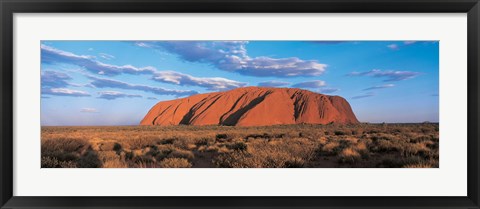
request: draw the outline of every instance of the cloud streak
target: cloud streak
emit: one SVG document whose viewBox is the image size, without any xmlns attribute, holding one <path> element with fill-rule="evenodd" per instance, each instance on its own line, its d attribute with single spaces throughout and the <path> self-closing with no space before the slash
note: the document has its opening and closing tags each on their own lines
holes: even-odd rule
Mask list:
<svg viewBox="0 0 480 209">
<path fill-rule="evenodd" d="M 68 74 L 60 72 L 52 71 L 42 71 L 41 74 L 41 83 L 42 87 L 52 87 L 57 88 L 62 87 L 66 87 L 70 85 L 68 81 L 72 79 Z"/>
<path fill-rule="evenodd" d="M 121 66 L 117 65 L 112 65 L 97 61 L 93 56 L 82 55 L 78 55 L 73 53 L 64 51 L 42 44 L 41 47 L 41 59 L 43 63 L 62 63 L 71 64 L 75 65 L 80 66 L 93 73 L 98 74 L 110 76 L 118 75 L 123 73 L 130 74 L 153 74 L 156 69 L 150 66 L 140 68 L 130 65 L 125 65 Z"/>
<path fill-rule="evenodd" d="M 278 87 L 287 86 L 291 84 L 290 82 L 278 81 L 264 81 L 266 82 L 262 82 L 258 83 L 258 86 L 269 87 Z"/>
<path fill-rule="evenodd" d="M 209 90 L 226 90 L 244 86 L 248 83 L 241 82 L 219 77 L 203 78 L 197 77 L 173 71 L 159 71 L 155 68 L 150 66 L 141 68 L 129 65 L 125 65 L 121 66 L 108 64 L 95 60 L 93 56 L 79 55 L 57 49 L 44 45 L 42 45 L 42 62 L 47 63 L 64 63 L 71 64 L 83 67 L 88 71 L 97 74 L 109 76 L 113 76 L 123 74 L 151 74 L 153 80 L 185 86 L 198 86 L 207 88 Z M 67 81 L 71 79 L 67 74 L 50 71 L 46 71 L 42 76 L 42 82 L 52 87 L 65 87 L 69 85 Z M 148 89 L 157 93 L 165 92 L 160 89 L 148 88 L 137 85 L 135 88 L 144 89 L 142 90 Z M 105 59 L 112 59 L 114 56 L 103 53 L 99 55 Z M 133 87 L 127 85 L 123 85 L 124 87 L 133 88 Z"/>
<path fill-rule="evenodd" d="M 412 45 L 419 43 L 436 43 L 436 41 L 416 41 L 411 40 L 407 41 L 404 41 L 398 44 L 391 44 L 387 45 L 387 47 L 393 50 L 398 50 L 407 46 Z"/>
<path fill-rule="evenodd" d="M 338 91 L 341 89 L 335 88 L 321 88 L 317 91 L 320 93 L 328 94 L 329 93 L 333 93 Z"/>
<path fill-rule="evenodd" d="M 79 111 L 81 112 L 88 113 L 96 113 L 99 111 L 97 109 L 93 108 L 83 108 Z"/>
<path fill-rule="evenodd" d="M 99 96 L 98 98 L 109 100 L 112 100 L 120 98 L 141 98 L 144 96 L 133 94 L 128 94 L 116 91 L 100 91 L 102 92 L 98 92 Z"/>
<path fill-rule="evenodd" d="M 159 87 L 155 87 L 144 85 L 131 84 L 121 81 L 110 79 L 103 78 L 99 78 L 94 76 L 86 76 L 92 80 L 90 84 L 98 88 L 115 88 L 131 90 L 136 90 L 153 93 L 159 95 L 173 95 L 177 97 L 185 96 L 189 96 L 195 94 L 199 93 L 198 92 L 190 90 L 179 90 L 167 89 Z"/>
<path fill-rule="evenodd" d="M 395 85 L 393 84 L 387 84 L 383 85 L 375 86 L 364 89 L 362 90 L 366 91 L 371 90 L 382 89 L 395 87 Z"/>
<path fill-rule="evenodd" d="M 404 45 L 411 45 L 416 43 L 418 41 L 404 41 L 404 43 L 403 41 Z"/>
<path fill-rule="evenodd" d="M 230 80 L 225 78 L 217 77 L 208 78 L 194 77 L 193 76 L 173 71 L 159 71 L 153 76 L 153 80 L 161 82 L 168 83 L 185 86 L 198 86 L 207 88 L 207 90 L 227 90 L 245 86 L 247 83 Z"/>
<path fill-rule="evenodd" d="M 115 56 L 105 53 L 99 53 L 99 56 L 104 59 L 108 60 L 115 59 Z"/>
<path fill-rule="evenodd" d="M 181 59 L 192 62 L 197 62 L 210 64 L 221 70 L 238 73 L 244 75 L 263 77 L 285 77 L 308 76 L 316 76 L 321 75 L 325 72 L 327 65 L 314 60 L 303 60 L 297 57 L 281 58 L 273 58 L 264 56 L 256 57 L 250 57 L 247 53 L 246 46 L 248 41 L 164 41 L 162 42 L 136 42 L 135 45 L 142 47 L 163 49 L 170 53 L 177 54 Z"/>
<path fill-rule="evenodd" d="M 352 97 L 350 98 L 355 99 L 359 99 L 371 97 L 376 95 L 375 94 L 371 92 L 368 93 L 359 95 Z"/>
<path fill-rule="evenodd" d="M 318 88 L 326 86 L 326 82 L 325 81 L 317 80 L 313 80 L 315 81 L 311 81 L 303 82 L 292 85 L 292 87 L 301 88 Z"/>
<path fill-rule="evenodd" d="M 353 72 L 346 75 L 351 76 L 365 76 L 381 78 L 385 78 L 387 79 L 383 80 L 384 82 L 399 81 L 410 79 L 417 77 L 417 76 L 421 74 L 419 72 L 405 71 L 396 71 L 390 70 L 384 71 L 376 69 L 373 70 L 364 72 Z"/>
<path fill-rule="evenodd" d="M 387 45 L 388 48 L 394 50 L 398 50 L 399 48 L 400 47 L 396 44 L 391 44 Z"/>
<path fill-rule="evenodd" d="M 65 88 L 42 88 L 42 94 L 45 94 L 58 96 L 62 96 L 81 97 L 88 97 L 92 96 L 87 92 L 78 90 L 76 90 Z"/>
</svg>

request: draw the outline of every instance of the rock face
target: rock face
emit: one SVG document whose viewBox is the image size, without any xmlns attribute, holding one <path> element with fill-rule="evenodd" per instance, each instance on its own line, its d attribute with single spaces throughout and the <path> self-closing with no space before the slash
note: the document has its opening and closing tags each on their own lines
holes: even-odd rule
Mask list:
<svg viewBox="0 0 480 209">
<path fill-rule="evenodd" d="M 159 102 L 152 108 L 140 123 L 142 125 L 177 125 L 181 124 L 190 125 L 217 125 L 240 126 L 262 126 L 282 124 L 327 124 L 332 122 L 342 124 L 353 124 L 358 122 L 349 104 L 344 98 L 337 96 L 331 96 L 320 94 L 305 90 L 294 88 L 276 88 L 254 87 L 244 87 L 235 89 L 228 91 L 194 95 L 186 98 Z"/>
</svg>

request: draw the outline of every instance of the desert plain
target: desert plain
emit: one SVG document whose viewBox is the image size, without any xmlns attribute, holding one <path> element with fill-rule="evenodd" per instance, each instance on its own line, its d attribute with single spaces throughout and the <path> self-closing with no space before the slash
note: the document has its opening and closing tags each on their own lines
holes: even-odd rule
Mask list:
<svg viewBox="0 0 480 209">
<path fill-rule="evenodd" d="M 42 127 L 41 140 L 41 168 L 48 168 L 439 168 L 439 123 L 381 124 L 358 123 L 349 125 L 335 124 L 320 125 L 316 124 L 302 124 L 244 127 L 226 126 L 195 126 L 187 125 L 165 126 L 64 127 Z"/>
</svg>

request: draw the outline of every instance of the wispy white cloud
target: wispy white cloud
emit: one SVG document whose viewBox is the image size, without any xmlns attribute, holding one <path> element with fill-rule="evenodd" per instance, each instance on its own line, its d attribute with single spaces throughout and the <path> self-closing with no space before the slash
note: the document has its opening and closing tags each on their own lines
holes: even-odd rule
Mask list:
<svg viewBox="0 0 480 209">
<path fill-rule="evenodd" d="M 264 56 L 258 57 L 250 57 L 246 49 L 247 41 L 164 41 L 160 42 L 136 42 L 135 45 L 142 47 L 163 49 L 171 53 L 177 54 L 181 58 L 187 61 L 194 62 L 199 62 L 211 64 L 221 70 L 240 73 L 244 75 L 264 77 L 284 77 L 307 76 L 316 76 L 321 75 L 325 72 L 327 65 L 314 60 L 303 60 L 297 57 L 279 58 L 273 58 Z"/>
<path fill-rule="evenodd" d="M 190 90 L 177 90 L 169 89 L 158 87 L 154 87 L 145 85 L 131 84 L 125 82 L 112 79 L 101 78 L 93 76 L 86 76 L 92 80 L 90 84 L 97 88 L 115 88 L 133 90 L 138 90 L 140 91 L 149 92 L 160 95 L 173 95 L 178 97 L 183 96 L 187 96 L 195 94 L 199 93 L 198 92 Z"/>
<path fill-rule="evenodd" d="M 273 81 L 267 81 L 258 83 L 258 86 L 272 87 L 276 87 L 287 86 L 291 84 L 290 82 L 281 81 L 277 81 L 275 80 Z"/>
<path fill-rule="evenodd" d="M 388 48 L 394 50 L 398 50 L 399 48 L 400 47 L 396 44 L 391 44 L 387 45 Z"/>
<path fill-rule="evenodd" d="M 54 95 L 59 96 L 63 96 L 82 97 L 87 97 L 91 96 L 88 92 L 79 90 L 75 90 L 66 88 L 42 88 L 42 94 Z"/>
<path fill-rule="evenodd" d="M 327 85 L 325 81 L 319 80 L 312 80 L 314 81 L 310 81 L 302 82 L 292 85 L 292 87 L 301 88 L 318 88 L 323 87 Z"/>
<path fill-rule="evenodd" d="M 244 86 L 248 83 L 241 82 L 219 77 L 197 77 L 173 71 L 159 71 L 155 68 L 150 66 L 140 68 L 130 65 L 125 65 L 121 66 L 108 64 L 95 60 L 93 56 L 81 55 L 77 55 L 70 52 L 60 50 L 42 44 L 42 62 L 47 62 L 66 63 L 80 66 L 84 68 L 88 71 L 100 75 L 112 76 L 124 73 L 129 74 L 151 74 L 153 79 L 157 81 L 175 84 L 185 86 L 198 86 L 207 88 L 209 90 L 225 90 Z M 63 87 L 68 83 L 65 81 L 71 79 L 67 74 L 54 74 L 48 71 L 45 75 L 45 81 L 51 81 L 52 85 L 56 82 Z M 151 89 L 157 93 L 167 91 L 162 91 L 161 88 L 145 88 L 140 85 L 133 87 L 126 85 L 120 85 L 128 88 L 147 89 Z M 100 53 L 100 56 L 105 59 L 111 59 L 115 57 L 104 53 Z M 145 47 L 145 45 L 138 43 L 139 46 Z"/>
<path fill-rule="evenodd" d="M 115 59 L 115 56 L 105 53 L 99 53 L 99 56 L 104 59 L 108 60 Z"/>
<path fill-rule="evenodd" d="M 226 90 L 245 86 L 248 83 L 240 82 L 224 78 L 218 77 L 196 77 L 189 75 L 173 71 L 159 71 L 153 75 L 153 80 L 161 82 L 170 83 L 178 85 L 187 86 L 198 86 L 207 88 L 209 90 Z"/>
<path fill-rule="evenodd" d="M 93 108 L 81 108 L 80 112 L 89 113 L 95 113 L 99 112 L 97 109 Z"/>
<path fill-rule="evenodd" d="M 68 81 L 72 79 L 72 77 L 65 73 L 55 71 L 51 71 L 47 70 L 48 71 L 42 71 L 41 74 L 41 83 L 42 87 L 57 87 L 55 88 L 62 87 L 66 87 L 70 85 Z"/>
<path fill-rule="evenodd" d="M 368 93 L 362 94 L 352 97 L 352 99 L 359 99 L 371 97 L 375 96 L 376 95 L 372 92 L 370 92 Z"/>
<path fill-rule="evenodd" d="M 109 100 L 112 100 L 120 98 L 139 98 L 143 97 L 142 95 L 132 94 L 127 94 L 122 92 L 114 91 L 100 91 L 102 92 L 98 92 L 99 96 L 98 98 Z"/>
<path fill-rule="evenodd" d="M 102 62 L 97 61 L 93 56 L 82 55 L 78 55 L 70 52 L 64 51 L 42 44 L 41 47 L 41 61 L 44 63 L 65 63 L 80 66 L 93 73 L 98 74 L 110 76 L 117 75 L 124 73 L 129 74 L 152 74 L 157 70 L 151 66 L 143 67 L 139 68 L 131 65 L 121 65 L 123 66 L 107 64 Z"/>
<path fill-rule="evenodd" d="M 378 89 L 382 89 L 395 87 L 395 85 L 393 84 L 384 84 L 386 85 L 381 85 L 369 87 L 370 88 L 362 89 L 365 91 Z"/>
<path fill-rule="evenodd" d="M 341 89 L 335 88 L 321 88 L 317 91 L 320 93 L 322 93 L 327 94 L 336 92 L 340 90 Z"/>
<path fill-rule="evenodd" d="M 417 76 L 421 74 L 419 72 L 405 71 L 400 71 L 388 70 L 384 71 L 376 69 L 374 69 L 374 70 L 362 72 L 352 72 L 346 75 L 351 76 L 362 76 L 379 77 L 383 77 L 387 79 L 383 80 L 383 81 L 387 82 L 394 81 L 398 81 L 405 80 L 417 77 Z"/>
<path fill-rule="evenodd" d="M 391 44 L 387 45 L 387 47 L 393 50 L 398 50 L 406 46 L 407 46 L 419 43 L 436 43 L 436 41 L 418 41 L 411 40 L 407 41 L 404 41 L 398 44 Z"/>
<path fill-rule="evenodd" d="M 150 45 L 145 42 L 136 42 L 134 43 L 136 46 L 149 48 L 154 47 Z"/>
</svg>

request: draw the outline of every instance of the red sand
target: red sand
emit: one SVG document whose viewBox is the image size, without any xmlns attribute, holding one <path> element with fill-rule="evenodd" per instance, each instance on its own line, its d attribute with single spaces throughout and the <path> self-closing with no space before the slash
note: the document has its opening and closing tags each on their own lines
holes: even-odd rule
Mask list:
<svg viewBox="0 0 480 209">
<path fill-rule="evenodd" d="M 344 98 L 337 96 L 331 96 L 320 94 L 305 90 L 294 88 L 245 87 L 223 92 L 219 92 L 195 95 L 185 98 L 168 101 L 159 102 L 152 108 L 140 123 L 142 125 L 177 125 L 181 124 L 192 125 L 219 125 L 252 126 L 261 126 L 281 124 L 299 124 L 303 123 L 312 124 L 327 124 L 333 122 L 339 124 L 353 124 L 358 122 L 349 104 Z"/>
</svg>

